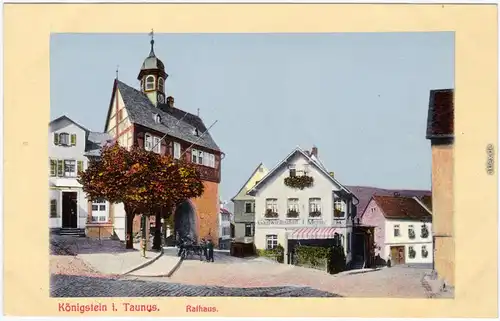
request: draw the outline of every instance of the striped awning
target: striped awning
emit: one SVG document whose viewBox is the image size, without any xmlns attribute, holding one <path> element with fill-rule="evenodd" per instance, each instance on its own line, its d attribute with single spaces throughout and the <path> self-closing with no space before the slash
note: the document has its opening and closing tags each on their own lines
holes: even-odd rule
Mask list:
<svg viewBox="0 0 500 321">
<path fill-rule="evenodd" d="M 335 227 L 317 227 L 319 228 L 311 227 L 306 227 L 304 228 L 300 228 L 292 232 L 292 234 L 287 239 L 302 240 L 327 239 L 333 239 L 335 234 Z"/>
</svg>

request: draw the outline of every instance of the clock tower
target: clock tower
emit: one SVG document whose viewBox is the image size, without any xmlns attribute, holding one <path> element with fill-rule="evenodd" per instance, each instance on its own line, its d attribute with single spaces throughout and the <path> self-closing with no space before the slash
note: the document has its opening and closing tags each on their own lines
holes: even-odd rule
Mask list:
<svg viewBox="0 0 500 321">
<path fill-rule="evenodd" d="M 165 81 L 169 75 L 165 71 L 164 63 L 156 57 L 154 50 L 154 34 L 152 30 L 150 34 L 151 38 L 151 47 L 149 55 L 144 61 L 138 76 L 138 80 L 140 80 L 141 91 L 145 93 L 153 104 L 158 107 L 161 105 L 166 103 L 165 92 Z"/>
</svg>

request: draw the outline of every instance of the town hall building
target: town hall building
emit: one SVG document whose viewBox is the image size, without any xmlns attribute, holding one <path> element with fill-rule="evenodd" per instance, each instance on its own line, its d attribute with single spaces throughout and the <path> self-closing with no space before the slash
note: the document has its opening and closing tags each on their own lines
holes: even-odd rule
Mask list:
<svg viewBox="0 0 500 321">
<path fill-rule="evenodd" d="M 189 236 L 198 240 L 204 237 L 211 237 L 217 244 L 218 236 L 219 196 L 219 185 L 221 178 L 221 160 L 224 155 L 208 131 L 202 119 L 198 116 L 182 110 L 175 106 L 173 97 L 166 95 L 166 81 L 168 77 L 164 64 L 156 55 L 154 49 L 154 40 L 151 39 L 150 53 L 143 62 L 137 77 L 140 82 L 140 88 L 135 88 L 115 78 L 104 130 L 117 141 L 120 146 L 130 148 L 135 145 L 162 155 L 170 155 L 176 159 L 184 159 L 195 164 L 204 182 L 204 193 L 201 197 L 189 200 L 179 206 L 174 215 L 174 230 L 182 236 Z M 125 239 L 125 230 L 126 220 L 123 204 L 114 204 L 114 231 L 120 239 Z M 140 217 L 136 216 L 133 223 L 135 233 L 140 229 Z"/>
</svg>

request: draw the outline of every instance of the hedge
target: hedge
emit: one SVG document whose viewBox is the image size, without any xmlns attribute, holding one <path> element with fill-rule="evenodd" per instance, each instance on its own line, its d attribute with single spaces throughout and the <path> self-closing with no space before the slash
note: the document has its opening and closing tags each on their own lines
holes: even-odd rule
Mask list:
<svg viewBox="0 0 500 321">
<path fill-rule="evenodd" d="M 316 267 L 321 267 L 326 265 L 326 271 L 333 274 L 346 270 L 346 260 L 343 247 L 339 245 L 331 247 L 307 246 L 297 246 L 295 249 L 297 257 L 297 264 L 300 265 Z"/>
</svg>

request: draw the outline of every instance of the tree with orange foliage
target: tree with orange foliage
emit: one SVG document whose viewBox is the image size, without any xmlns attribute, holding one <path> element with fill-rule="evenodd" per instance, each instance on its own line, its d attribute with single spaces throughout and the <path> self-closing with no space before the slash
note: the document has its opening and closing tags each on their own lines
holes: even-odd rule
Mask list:
<svg viewBox="0 0 500 321">
<path fill-rule="evenodd" d="M 188 199 L 201 196 L 204 190 L 204 186 L 199 174 L 193 165 L 182 160 L 175 160 L 169 155 L 164 156 L 135 147 L 129 150 L 116 144 L 102 147 L 100 159 L 91 160 L 86 170 L 79 173 L 78 181 L 82 184 L 84 191 L 90 200 L 104 199 L 111 203 L 123 203 L 126 214 L 126 248 L 133 248 L 132 229 L 133 221 L 135 214 L 156 215 L 156 225 L 153 248 L 160 250 L 161 246 L 161 210 L 166 208 L 170 211 L 179 204 Z"/>
</svg>

